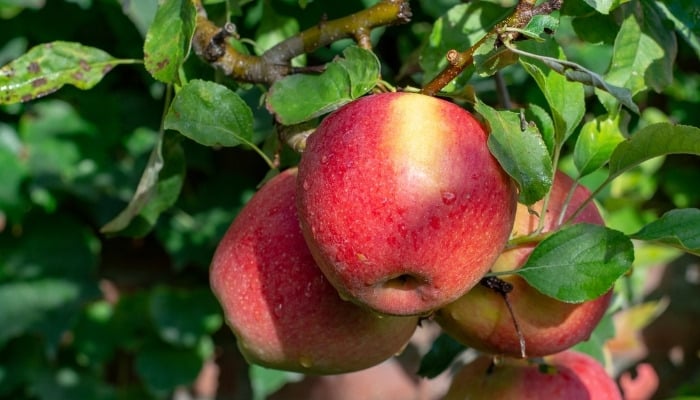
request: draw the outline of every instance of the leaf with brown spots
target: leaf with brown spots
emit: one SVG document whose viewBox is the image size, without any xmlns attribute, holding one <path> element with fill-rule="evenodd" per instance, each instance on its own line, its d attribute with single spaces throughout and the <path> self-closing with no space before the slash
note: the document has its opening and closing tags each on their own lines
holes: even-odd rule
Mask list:
<svg viewBox="0 0 700 400">
<path fill-rule="evenodd" d="M 144 46 L 144 59 L 146 68 L 153 77 L 165 83 L 179 83 L 179 69 L 189 53 L 191 41 L 195 28 L 196 11 L 192 1 L 188 0 L 172 0 L 162 3 L 156 13 L 155 18 L 146 35 Z"/>
<path fill-rule="evenodd" d="M 20 57 L 0 68 L 0 104 L 9 104 L 28 101 L 54 92 L 67 83 L 82 89 L 90 89 L 100 81 L 115 65 L 139 62 L 131 59 L 118 59 L 99 49 L 82 45 L 78 43 L 57 41 L 36 46 Z"/>
</svg>

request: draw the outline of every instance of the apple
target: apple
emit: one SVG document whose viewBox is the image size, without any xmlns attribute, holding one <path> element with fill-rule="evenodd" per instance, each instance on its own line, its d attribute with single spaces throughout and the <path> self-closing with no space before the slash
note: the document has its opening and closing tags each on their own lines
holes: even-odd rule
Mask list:
<svg viewBox="0 0 700 400">
<path fill-rule="evenodd" d="M 211 288 L 222 306 L 227 322 L 237 337 L 239 349 L 248 362 L 272 368 L 310 373 L 329 374 L 360 370 L 378 364 L 402 350 L 416 329 L 418 317 L 390 317 L 379 315 L 342 299 L 317 267 L 306 245 L 300 229 L 295 206 L 296 169 L 289 169 L 267 182 L 244 207 L 228 229 L 217 248 L 210 269 Z"/>
<path fill-rule="evenodd" d="M 483 355 L 465 366 L 455 374 L 450 389 L 443 400 L 484 399 L 494 400 L 511 399 L 528 400 L 532 399 L 601 400 L 623 400 L 616 383 L 596 360 L 585 354 L 568 350 L 544 358 L 543 363 L 521 359 L 505 358 L 494 364 L 492 358 Z"/>
<path fill-rule="evenodd" d="M 517 192 L 514 184 L 488 150 L 486 132 L 470 113 L 455 104 L 433 97 L 412 93 L 384 93 L 366 96 L 348 104 L 324 119 L 315 132 L 309 137 L 299 165 L 298 194 L 298 210 L 304 236 L 319 267 L 343 297 L 381 313 L 392 315 L 425 315 L 457 298 L 479 282 L 503 249 L 510 234 L 517 202 Z"/>
<path fill-rule="evenodd" d="M 610 303 L 611 291 L 597 299 L 577 304 L 562 302 L 542 294 L 517 275 L 500 276 L 514 288 L 507 295 L 524 340 L 527 356 L 541 356 L 559 352 L 587 339 L 606 311 Z M 517 357 L 521 355 L 520 338 L 516 330 L 514 321 L 501 294 L 479 284 L 459 299 L 437 311 L 434 317 L 447 333 L 463 344 L 488 353 Z M 544 216 L 542 233 L 553 231 L 559 226 L 558 219 L 570 190 L 574 184 L 573 180 L 562 172 L 556 172 L 547 211 L 541 214 L 542 201 L 535 203 L 531 208 Z M 535 244 L 505 250 L 492 267 L 492 271 L 499 272 L 517 269 L 525 263 Z M 519 203 L 513 228 L 513 236 L 528 235 L 537 229 L 539 222 L 538 215 L 529 212 L 526 206 Z M 574 223 L 604 224 L 603 220 L 594 203 L 589 203 L 575 219 Z M 584 186 L 577 186 L 565 213 L 568 218 L 591 194 Z"/>
</svg>

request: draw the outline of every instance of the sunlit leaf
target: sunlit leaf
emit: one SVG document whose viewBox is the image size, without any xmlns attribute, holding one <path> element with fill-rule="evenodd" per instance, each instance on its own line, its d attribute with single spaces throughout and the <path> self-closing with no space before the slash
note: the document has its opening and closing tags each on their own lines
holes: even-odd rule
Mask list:
<svg viewBox="0 0 700 400">
<path fill-rule="evenodd" d="M 599 12 L 603 14 L 607 14 L 619 6 L 631 0 L 583 0 L 588 4 Z"/>
<path fill-rule="evenodd" d="M 542 198 L 549 190 L 552 184 L 553 166 L 546 146 L 535 124 L 526 124 L 525 129 L 521 126 L 521 120 L 519 114 L 509 111 L 497 111 L 477 99 L 475 110 L 487 120 L 490 130 L 488 145 L 490 150 L 504 169 L 518 184 L 520 188 L 520 197 L 519 201 L 525 204 L 532 204 Z"/>
<path fill-rule="evenodd" d="M 643 0 L 628 4 L 623 8 L 625 12 L 623 21 L 614 44 L 610 70 L 605 74 L 605 81 L 613 85 L 629 89 L 633 95 L 651 88 L 656 91 L 660 91 L 671 83 L 673 79 L 673 67 L 677 51 L 677 42 L 672 30 L 668 29 L 664 15 L 651 0 Z M 603 96 L 602 100 L 604 104 L 608 101 Z"/>
<path fill-rule="evenodd" d="M 50 94 L 67 84 L 75 86 L 81 89 L 90 89 L 101 81 L 103 77 L 117 65 L 133 63 L 137 60 L 123 59 L 118 59 L 99 49 L 72 42 L 55 41 L 33 47 L 25 54 L 6 65 L 0 68 L 0 104 L 9 104 L 27 101 Z"/>
<path fill-rule="evenodd" d="M 674 125 L 667 123 L 657 123 L 646 127 L 635 133 L 616 147 L 611 156 L 609 164 L 609 180 L 649 159 L 668 154 L 687 154 L 700 155 L 700 128 L 682 125 Z"/>
<path fill-rule="evenodd" d="M 658 219 L 645 226 L 639 231 L 630 237 L 641 240 L 657 242 L 665 244 L 679 248 L 684 251 L 700 256 L 700 209 L 694 208 L 688 208 L 684 209 L 675 209 L 668 212 Z"/>
<path fill-rule="evenodd" d="M 533 59 L 525 59 L 521 57 L 520 62 L 528 73 L 532 76 L 544 95 L 550 108 L 554 123 L 557 143 L 562 143 L 572 134 L 584 115 L 585 110 L 584 95 L 584 89 L 581 83 L 569 81 L 566 77 L 556 72 L 539 60 Z M 517 46 L 527 52 L 558 59 L 565 59 L 563 51 L 555 41 L 550 39 L 544 42 L 527 41 Z"/>
<path fill-rule="evenodd" d="M 191 41 L 195 28 L 196 10 L 193 2 L 189 0 L 168 0 L 160 3 L 153 22 L 147 32 L 144 44 L 144 59 L 146 68 L 154 78 L 166 83 L 179 83 L 179 69 L 189 53 Z"/>
<path fill-rule="evenodd" d="M 333 111 L 368 92 L 376 85 L 380 78 L 379 61 L 373 53 L 352 45 L 343 52 L 343 58 L 328 64 L 324 72 L 318 75 L 297 74 L 286 77 L 276 82 L 271 88 L 266 100 L 268 108 L 282 124 L 291 125 L 307 121 L 324 114 Z M 314 95 L 299 95 L 304 93 L 311 93 Z"/>
<path fill-rule="evenodd" d="M 201 144 L 208 146 L 236 146 L 244 144 L 252 146 L 253 130 L 253 116 L 250 108 L 240 96 L 226 87 L 217 83 L 200 80 L 192 80 L 179 91 L 173 101 L 164 121 L 164 128 L 176 130 L 185 136 Z"/>
<path fill-rule="evenodd" d="M 609 290 L 617 279 L 630 269 L 634 258 L 634 251 L 631 240 L 620 232 L 598 225 L 578 224 L 557 231 L 537 245 L 526 262 L 517 272 L 532 286 L 545 295 L 570 303 L 578 303 L 597 298 Z"/>
<path fill-rule="evenodd" d="M 624 140 L 622 133 L 619 126 L 619 118 L 612 119 L 609 116 L 605 117 L 599 117 L 584 124 L 581 129 L 574 150 L 574 162 L 579 172 L 580 176 L 588 175 L 603 166 L 609 159 L 613 151 L 618 144 Z"/>
</svg>

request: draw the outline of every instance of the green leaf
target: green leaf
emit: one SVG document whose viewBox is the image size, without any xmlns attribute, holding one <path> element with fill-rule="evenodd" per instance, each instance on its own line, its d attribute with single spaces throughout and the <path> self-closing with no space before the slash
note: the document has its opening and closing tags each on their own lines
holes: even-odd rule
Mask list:
<svg viewBox="0 0 700 400">
<path fill-rule="evenodd" d="M 640 231 L 630 236 L 635 239 L 661 243 L 676 247 L 691 254 L 700 255 L 700 209 L 694 208 L 688 208 L 684 209 L 675 209 L 666 213 L 660 218 L 643 227 Z"/>
<path fill-rule="evenodd" d="M 622 133 L 619 127 L 619 113 L 617 118 L 612 118 L 609 116 L 601 116 L 584 124 L 579 134 L 574 151 L 574 163 L 579 172 L 579 176 L 585 176 L 595 171 L 608 162 L 613 151 L 618 144 L 624 140 Z"/>
<path fill-rule="evenodd" d="M 666 18 L 651 0 L 639 0 L 624 6 L 625 15 L 614 45 L 610 69 L 605 76 L 605 80 L 612 85 L 628 88 L 634 95 L 650 88 L 658 92 L 670 84 L 673 80 L 673 66 L 677 51 L 677 44 L 675 36 L 666 24 Z"/>
<path fill-rule="evenodd" d="M 336 61 L 345 69 L 348 75 L 350 83 L 350 98 L 354 99 L 358 98 L 368 92 L 375 87 L 380 78 L 380 62 L 376 55 L 371 51 L 355 46 L 349 46 L 343 52 L 343 58 Z"/>
<path fill-rule="evenodd" d="M 427 83 L 441 72 L 447 65 L 446 55 L 449 50 L 465 51 L 484 37 L 493 26 L 505 18 L 512 10 L 490 2 L 470 2 L 466 4 L 460 4 L 453 7 L 444 15 L 436 20 L 427 42 L 420 52 L 419 64 L 424 72 L 423 83 Z M 446 92 L 452 92 L 464 85 L 471 75 L 468 69 L 442 90 Z"/>
<path fill-rule="evenodd" d="M 350 46 L 343 51 L 343 57 L 327 65 L 325 71 L 319 75 L 294 74 L 274 83 L 270 90 L 266 101 L 267 107 L 275 116 L 278 121 L 285 125 L 291 125 L 310 120 L 319 116 L 335 110 L 370 91 L 380 79 L 380 66 L 379 61 L 373 53 L 355 46 Z M 300 93 L 313 93 L 313 96 L 300 96 Z"/>
<path fill-rule="evenodd" d="M 201 80 L 192 80 L 177 93 L 165 118 L 164 123 L 164 128 L 176 130 L 185 136 L 205 146 L 237 146 L 243 144 L 254 146 L 252 142 L 253 134 L 253 114 L 250 108 L 240 96 L 226 87 L 215 83 Z"/>
<path fill-rule="evenodd" d="M 556 17 L 550 14 L 542 14 L 533 16 L 526 26 L 523 28 L 523 32 L 527 37 L 534 38 L 544 38 L 542 35 L 548 32 L 552 32 L 556 31 L 559 25 L 559 21 L 558 14 Z"/>
<path fill-rule="evenodd" d="M 578 224 L 557 231 L 538 244 L 522 267 L 515 272 L 520 275 L 532 286 L 545 295 L 570 303 L 578 303 L 597 298 L 605 293 L 613 286 L 614 282 L 630 269 L 634 258 L 634 251 L 631 240 L 620 232 L 598 225 Z"/>
<path fill-rule="evenodd" d="M 585 109 L 583 84 L 576 82 L 572 82 L 539 60 L 533 59 L 526 61 L 521 57 L 520 62 L 528 73 L 532 76 L 544 95 L 550 108 L 554 123 L 557 142 L 560 146 L 572 134 L 584 115 Z M 544 42 L 528 41 L 519 44 L 518 48 L 530 53 L 558 59 L 565 59 L 563 51 L 552 38 Z"/>
<path fill-rule="evenodd" d="M 311 75 L 297 74 L 288 76 L 274 83 L 266 100 L 268 109 L 273 113 L 278 121 L 286 125 L 292 125 L 306 121 L 335 110 L 353 100 L 350 94 L 350 79 L 345 68 L 336 63 L 330 63 L 321 75 Z M 314 93 L 309 96 L 302 96 L 301 93 Z"/>
<path fill-rule="evenodd" d="M 166 83 L 179 83 L 179 69 L 189 54 L 191 42 L 195 30 L 196 10 L 193 2 L 188 0 L 164 0 L 159 6 L 152 23 L 147 32 L 144 44 L 144 55 L 145 67 L 154 78 Z"/>
<path fill-rule="evenodd" d="M 222 326 L 223 320 L 219 306 L 209 289 L 200 289 L 178 290 L 162 286 L 152 290 L 149 309 L 156 328 L 162 340 L 173 345 L 184 347 L 194 347 L 205 336 L 213 333 Z"/>
<path fill-rule="evenodd" d="M 612 153 L 609 164 L 609 180 L 649 159 L 668 154 L 687 154 L 700 155 L 700 128 L 682 125 L 674 125 L 667 123 L 657 123 L 643 128 L 618 145 Z"/>
<path fill-rule="evenodd" d="M 185 173 L 185 161 L 184 152 L 177 137 L 170 133 L 164 133 L 159 136 L 159 140 L 151 153 L 149 160 L 133 196 L 126 208 L 101 228 L 101 232 L 113 234 L 119 233 L 123 235 L 140 237 L 145 235 L 152 229 L 161 213 L 170 208 L 178 198 L 184 181 Z"/>
<path fill-rule="evenodd" d="M 508 111 L 497 111 L 477 99 L 475 110 L 487 120 L 490 130 L 488 141 L 488 146 L 491 152 L 497 159 L 506 172 L 516 181 L 520 188 L 520 202 L 528 205 L 532 204 L 545 196 L 552 184 L 553 169 L 548 150 L 535 124 L 527 124 L 524 131 L 522 130 L 520 116 L 516 113 Z"/>
<path fill-rule="evenodd" d="M 257 365 L 250 365 L 249 370 L 249 377 L 253 393 L 253 400 L 263 400 L 289 382 L 295 382 L 300 380 L 304 376 L 300 374 L 286 371 L 265 368 Z"/>
<path fill-rule="evenodd" d="M 460 354 L 467 348 L 447 334 L 443 333 L 436 338 L 428 352 L 422 357 L 417 374 L 420 376 L 431 379 L 439 375 L 447 369 L 459 354 Z"/>
<path fill-rule="evenodd" d="M 550 155 L 552 157 L 554 149 L 555 133 L 554 124 L 552 119 L 548 112 L 543 108 L 534 103 L 530 103 L 525 110 L 525 116 L 527 120 L 535 123 L 541 134 Z"/>
<path fill-rule="evenodd" d="M 27 101 L 50 94 L 67 84 L 73 85 L 83 90 L 93 88 L 115 65 L 134 63 L 136 60 L 124 59 L 118 59 L 99 49 L 71 42 L 56 41 L 33 47 L 25 54 L 6 65 L 0 68 L 0 104 L 9 104 Z"/>
<path fill-rule="evenodd" d="M 136 1 L 122 2 L 122 10 L 124 13 L 132 22 L 136 27 L 141 35 L 145 37 L 148 31 L 148 29 L 155 17 L 158 7 L 158 1 L 154 0 L 148 1 Z"/>
</svg>

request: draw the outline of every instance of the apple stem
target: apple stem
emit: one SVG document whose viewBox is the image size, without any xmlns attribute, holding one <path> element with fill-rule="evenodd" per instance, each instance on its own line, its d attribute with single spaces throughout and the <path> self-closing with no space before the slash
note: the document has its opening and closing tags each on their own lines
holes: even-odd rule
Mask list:
<svg viewBox="0 0 700 400">
<path fill-rule="evenodd" d="M 513 289 L 513 285 L 495 276 L 488 276 L 481 279 L 480 284 L 498 293 L 503 298 L 512 320 L 513 321 L 515 330 L 518 337 L 521 358 L 527 358 L 526 351 L 526 344 L 525 339 L 508 297 L 508 295 Z"/>
<path fill-rule="evenodd" d="M 229 23 L 221 29 L 209 19 L 201 0 L 192 0 L 197 12 L 196 27 L 192 42 L 192 47 L 197 56 L 236 80 L 245 82 L 271 84 L 287 75 L 300 72 L 291 66 L 291 59 L 299 55 L 308 53 L 344 38 L 354 38 L 362 48 L 371 49 L 370 34 L 372 28 L 409 22 L 412 15 L 408 0 L 381 0 L 373 6 L 350 15 L 330 21 L 322 20 L 317 24 L 279 43 L 266 51 L 260 56 L 242 54 L 223 39 L 236 34 Z"/>
</svg>

